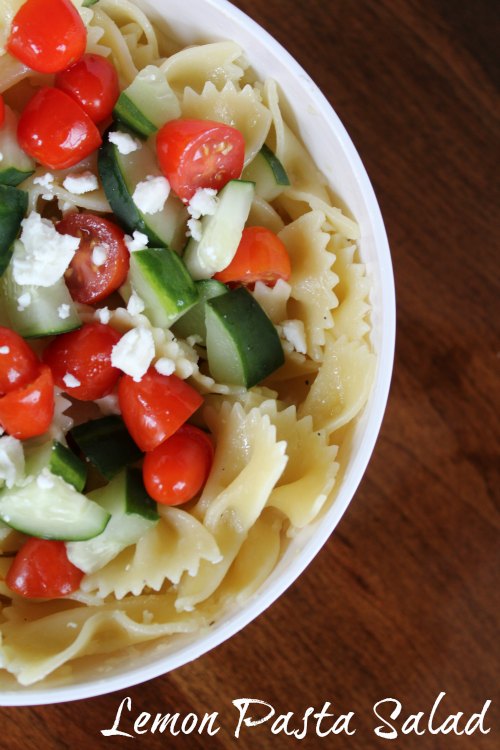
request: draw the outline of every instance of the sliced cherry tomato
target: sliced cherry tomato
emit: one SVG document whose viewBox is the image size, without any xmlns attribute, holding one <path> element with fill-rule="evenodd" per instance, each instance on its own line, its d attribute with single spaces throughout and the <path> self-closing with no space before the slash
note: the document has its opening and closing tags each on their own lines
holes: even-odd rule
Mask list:
<svg viewBox="0 0 500 750">
<path fill-rule="evenodd" d="M 0 127 L 2 127 L 4 123 L 5 117 L 5 104 L 2 96 L 0 94 Z"/>
<path fill-rule="evenodd" d="M 19 144 L 23 150 L 43 165 L 53 169 L 63 169 L 73 166 L 97 149 L 102 143 L 100 132 L 85 111 L 70 96 L 56 88 L 44 87 L 35 94 L 24 109 L 19 120 L 17 134 Z"/>
<path fill-rule="evenodd" d="M 230 180 L 240 177 L 243 168 L 245 147 L 243 135 L 236 129 L 223 123 L 206 120 L 186 119 L 178 119 L 167 122 L 157 133 L 157 152 L 160 165 L 172 188 L 184 202 L 188 202 L 198 188 L 213 188 L 219 190 Z"/>
<path fill-rule="evenodd" d="M 279 279 L 288 280 L 291 274 L 291 267 L 289 255 L 284 244 L 276 234 L 264 227 L 249 227 L 244 229 L 241 240 L 234 258 L 226 268 L 216 274 L 214 278 L 224 283 L 239 282 L 246 285 L 261 281 L 271 286 Z"/>
<path fill-rule="evenodd" d="M 90 304 L 100 301 L 120 287 L 125 281 L 129 268 L 130 255 L 124 240 L 125 234 L 117 225 L 106 219 L 90 214 L 72 213 L 57 224 L 56 228 L 58 232 L 80 238 L 80 244 L 65 274 L 66 283 L 73 299 L 81 303 Z"/>
<path fill-rule="evenodd" d="M 131 376 L 126 375 L 121 378 L 118 388 L 119 403 L 123 418 L 132 437 L 141 450 L 150 452 L 176 432 L 203 403 L 203 397 L 188 384 L 174 375 L 167 376 L 159 374 L 155 369 L 150 368 L 140 381 L 136 382 Z"/>
<path fill-rule="evenodd" d="M 0 395 L 4 394 L 26 385 L 37 378 L 40 364 L 36 355 L 20 335 L 8 328 L 0 327 Z"/>
<path fill-rule="evenodd" d="M 78 589 L 84 573 L 69 561 L 66 551 L 65 542 L 48 540 L 31 537 L 19 550 L 10 567 L 6 577 L 7 586 L 18 595 L 29 598 L 59 598 L 70 594 Z"/>
<path fill-rule="evenodd" d="M 153 499 L 160 503 L 170 505 L 177 505 L 187 502 L 195 497 L 205 484 L 212 464 L 213 456 L 213 447 L 208 435 L 201 430 L 191 425 L 183 425 L 179 430 L 151 452 L 146 454 L 143 466 L 143 477 L 146 490 Z"/>
<path fill-rule="evenodd" d="M 108 395 L 113 389 L 120 375 L 120 371 L 111 365 L 111 354 L 113 346 L 120 340 L 121 335 L 110 326 L 97 323 L 90 323 L 77 330 L 57 336 L 44 351 L 42 357 L 44 362 L 50 366 L 56 385 L 75 398 L 84 401 L 91 401 Z"/>
<path fill-rule="evenodd" d="M 101 122 L 111 115 L 114 106 L 119 96 L 119 85 L 117 71 L 109 60 L 99 55 L 89 53 L 84 55 L 74 64 L 57 75 L 55 81 L 55 86 L 62 90 L 78 102 L 95 123 Z"/>
<path fill-rule="evenodd" d="M 87 40 L 86 27 L 71 0 L 27 0 L 22 5 L 14 17 L 7 46 L 9 52 L 31 69 L 44 73 L 54 73 L 64 69 L 83 55 Z"/>
<path fill-rule="evenodd" d="M 0 398 L 0 424 L 8 434 L 21 440 L 40 435 L 46 432 L 50 425 L 54 414 L 54 382 L 50 368 L 45 365 L 40 364 L 37 377 L 27 385 L 11 391 Z"/>
</svg>

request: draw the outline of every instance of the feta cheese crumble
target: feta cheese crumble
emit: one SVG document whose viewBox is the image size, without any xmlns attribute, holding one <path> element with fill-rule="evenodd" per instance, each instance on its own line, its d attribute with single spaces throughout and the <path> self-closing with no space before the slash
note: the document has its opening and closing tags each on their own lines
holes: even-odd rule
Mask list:
<svg viewBox="0 0 500 750">
<path fill-rule="evenodd" d="M 49 470 L 44 468 L 38 476 L 36 480 L 37 484 L 40 489 L 52 489 L 54 486 L 54 481 Z"/>
<path fill-rule="evenodd" d="M 162 210 L 169 195 L 170 191 L 170 185 L 167 179 L 162 176 L 147 176 L 145 180 L 140 182 L 136 186 L 132 198 L 135 204 L 140 211 L 145 214 L 156 214 Z"/>
<path fill-rule="evenodd" d="M 69 192 L 76 195 L 81 195 L 95 190 L 99 188 L 98 180 L 95 174 L 88 170 L 80 173 L 71 173 L 67 175 L 63 182 L 63 187 Z"/>
<path fill-rule="evenodd" d="M 187 206 L 188 212 L 193 219 L 199 219 L 203 216 L 208 215 L 213 215 L 216 210 L 218 201 L 217 196 L 217 190 L 210 188 L 198 188 L 191 199 Z"/>
<path fill-rule="evenodd" d="M 134 290 L 133 290 L 128 302 L 127 306 L 127 310 L 130 314 L 134 316 L 139 314 L 144 311 L 145 307 L 144 301 L 140 298 Z"/>
<path fill-rule="evenodd" d="M 70 305 L 65 303 L 60 305 L 57 309 L 58 317 L 62 320 L 67 319 L 70 315 Z"/>
<path fill-rule="evenodd" d="M 52 189 L 54 181 L 54 176 L 49 172 L 45 173 L 45 174 L 38 176 L 33 179 L 33 184 L 38 185 L 45 189 L 49 191 Z"/>
<path fill-rule="evenodd" d="M 20 241 L 16 243 L 12 260 L 14 281 L 20 285 L 29 285 L 47 287 L 53 286 L 64 274 L 70 263 L 80 243 L 80 238 L 58 233 L 51 221 L 44 219 L 37 212 L 33 212 L 21 222 L 22 230 Z"/>
<path fill-rule="evenodd" d="M 78 387 L 82 384 L 81 383 L 75 376 L 68 372 L 63 376 L 63 381 L 68 388 L 74 388 Z"/>
<path fill-rule="evenodd" d="M 24 454 L 21 441 L 11 436 L 0 437 L 0 485 L 3 481 L 9 489 L 24 477 L 25 467 Z"/>
<path fill-rule="evenodd" d="M 105 325 L 109 323 L 111 316 L 110 311 L 108 307 L 104 307 L 96 310 L 95 313 L 95 317 L 100 323 Z"/>
<path fill-rule="evenodd" d="M 148 243 L 149 239 L 145 234 L 137 230 L 133 232 L 133 236 L 125 235 L 125 242 L 126 246 L 130 253 L 146 248 Z"/>
<path fill-rule="evenodd" d="M 105 264 L 108 256 L 109 246 L 104 244 L 102 245 L 95 245 L 92 252 L 92 261 L 95 266 L 99 267 Z"/>
<path fill-rule="evenodd" d="M 175 363 L 173 360 L 166 357 L 162 357 L 157 360 L 154 366 L 156 371 L 160 374 L 165 376 L 169 376 L 175 372 Z"/>
<path fill-rule="evenodd" d="M 284 339 L 290 343 L 296 351 L 303 354 L 307 354 L 307 345 L 304 324 L 301 320 L 286 320 L 282 322 L 281 327 Z"/>
<path fill-rule="evenodd" d="M 153 336 L 151 330 L 144 327 L 139 327 L 129 330 L 112 349 L 111 359 L 112 365 L 132 377 L 134 381 L 139 382 L 148 369 L 155 355 L 155 348 Z"/>
<path fill-rule="evenodd" d="M 192 218 L 187 221 L 188 232 L 187 230 L 186 236 L 191 237 L 196 241 L 200 241 L 202 237 L 202 229 L 201 220 Z"/>
<path fill-rule="evenodd" d="M 17 304 L 18 302 L 17 309 L 18 311 L 22 312 L 28 308 L 31 303 L 31 294 L 28 292 L 21 294 L 17 299 Z"/>
<path fill-rule="evenodd" d="M 120 154 L 127 155 L 141 148 L 142 146 L 141 142 L 137 139 L 132 137 L 130 134 L 118 131 L 111 131 L 108 136 L 109 141 L 116 146 Z"/>
</svg>

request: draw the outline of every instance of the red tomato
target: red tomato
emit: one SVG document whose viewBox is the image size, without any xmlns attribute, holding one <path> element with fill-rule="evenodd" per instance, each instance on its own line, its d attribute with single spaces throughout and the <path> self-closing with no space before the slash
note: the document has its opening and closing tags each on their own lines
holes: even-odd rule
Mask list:
<svg viewBox="0 0 500 750">
<path fill-rule="evenodd" d="M 5 117 L 5 104 L 2 96 L 0 94 L 0 127 L 2 127 L 4 123 Z"/>
<path fill-rule="evenodd" d="M 46 540 L 32 537 L 19 550 L 10 567 L 6 577 L 7 586 L 18 595 L 29 598 L 56 598 L 68 595 L 78 589 L 84 573 L 71 563 L 67 556 L 65 543 L 61 541 Z"/>
<path fill-rule="evenodd" d="M 237 282 L 244 284 L 250 284 L 260 281 L 272 286 L 278 279 L 288 280 L 291 274 L 291 267 L 290 260 L 285 246 L 278 236 L 266 228 L 262 227 L 249 227 L 244 229 L 241 240 L 236 253 L 230 264 L 222 271 L 214 275 L 214 278 L 224 283 Z"/>
<path fill-rule="evenodd" d="M 125 281 L 129 268 L 130 255 L 124 241 L 124 232 L 115 224 L 103 218 L 90 214 L 74 213 L 69 215 L 56 225 L 57 232 L 80 238 L 80 244 L 65 274 L 66 283 L 73 299 L 81 303 L 90 304 L 100 301 L 120 287 Z M 101 254 L 105 261 L 100 265 L 96 265 L 94 251 L 99 246 L 95 253 Z"/>
<path fill-rule="evenodd" d="M 82 56 L 85 50 L 87 39 L 86 27 L 71 0 L 28 0 L 21 5 L 13 20 L 7 48 L 10 53 L 31 69 L 44 73 L 54 73 L 62 70 Z"/>
<path fill-rule="evenodd" d="M 40 364 L 38 358 L 21 336 L 8 328 L 0 327 L 0 396 L 21 387 L 25 386 L 37 378 Z"/>
<path fill-rule="evenodd" d="M 99 131 L 85 111 L 69 96 L 64 92 L 54 88 L 44 87 L 35 94 L 24 109 L 19 120 L 17 134 L 19 144 L 23 150 L 43 165 L 53 169 L 63 169 L 73 166 L 90 154 L 100 146 L 102 141 Z"/>
<path fill-rule="evenodd" d="M 134 381 L 132 377 L 126 375 L 121 378 L 118 388 L 119 403 L 125 423 L 132 437 L 142 451 L 151 451 L 176 432 L 203 403 L 203 399 L 199 393 L 188 384 L 174 375 L 166 376 L 160 374 L 151 367 L 139 382 Z"/>
<path fill-rule="evenodd" d="M 22 440 L 41 435 L 46 432 L 50 425 L 54 414 L 54 382 L 50 368 L 42 364 L 39 368 L 37 377 L 27 385 L 11 391 L 0 398 L 0 424 L 9 435 Z"/>
<path fill-rule="evenodd" d="M 95 123 L 99 123 L 110 116 L 119 95 L 119 87 L 118 76 L 115 68 L 109 60 L 99 55 L 88 53 L 70 67 L 57 74 L 55 81 L 55 86 L 63 91 L 77 101 Z"/>
<path fill-rule="evenodd" d="M 188 202 L 198 188 L 213 188 L 219 190 L 230 180 L 240 177 L 243 168 L 245 145 L 241 132 L 230 126 L 208 120 L 178 119 L 167 122 L 157 133 L 157 152 L 160 165 L 172 188 L 184 202 Z"/>
<path fill-rule="evenodd" d="M 91 401 L 107 395 L 112 391 L 120 375 L 120 371 L 111 365 L 111 354 L 113 346 L 120 340 L 121 335 L 109 326 L 98 323 L 90 323 L 77 330 L 57 336 L 44 351 L 42 357 L 44 362 L 51 368 L 56 385 L 75 398 L 84 401 Z M 67 376 L 71 376 L 78 381 L 79 385 L 72 386 Z"/>
<path fill-rule="evenodd" d="M 146 490 L 153 499 L 160 503 L 171 505 L 177 505 L 187 502 L 195 497 L 203 487 L 209 474 L 213 458 L 213 447 L 208 435 L 198 428 L 186 424 L 153 451 L 146 454 L 143 466 L 143 477 Z"/>
</svg>

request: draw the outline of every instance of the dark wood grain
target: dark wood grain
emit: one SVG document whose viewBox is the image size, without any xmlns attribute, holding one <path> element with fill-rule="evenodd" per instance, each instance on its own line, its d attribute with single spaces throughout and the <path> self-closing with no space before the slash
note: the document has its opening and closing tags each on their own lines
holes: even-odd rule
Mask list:
<svg viewBox="0 0 500 750">
<path fill-rule="evenodd" d="M 237 4 L 284 44 L 320 85 L 351 134 L 375 186 L 387 227 L 395 266 L 398 303 L 398 344 L 392 392 L 380 439 L 361 487 L 333 537 L 295 585 L 271 609 L 234 638 L 192 664 L 146 684 L 101 698 L 49 707 L 1 710 L 0 746 L 13 750 L 37 748 L 118 747 L 139 742 L 147 748 L 282 749 L 296 747 L 297 739 L 271 734 L 267 725 L 246 730 L 238 741 L 233 737 L 236 715 L 232 699 L 252 696 L 271 703 L 279 713 L 296 712 L 298 727 L 305 708 L 331 702 L 335 714 L 355 711 L 356 734 L 319 739 L 312 728 L 300 747 L 366 750 L 388 746 L 410 750 L 490 750 L 500 747 L 498 676 L 499 670 L 499 519 L 498 515 L 499 401 L 499 147 L 499 7 L 495 0 L 315 0 L 299 4 L 285 0 L 237 0 Z M 480 711 L 487 699 L 493 700 L 485 724 L 492 731 L 467 737 L 409 734 L 391 743 L 375 737 L 374 703 L 389 696 L 402 700 L 404 714 L 429 711 L 440 692 L 447 692 L 442 714 Z M 215 737 L 149 735 L 133 740 L 101 737 L 100 730 L 111 726 L 118 705 L 125 696 L 132 697 L 135 719 L 140 712 L 219 712 L 222 729 Z M 129 718 L 121 728 L 132 731 Z"/>
</svg>

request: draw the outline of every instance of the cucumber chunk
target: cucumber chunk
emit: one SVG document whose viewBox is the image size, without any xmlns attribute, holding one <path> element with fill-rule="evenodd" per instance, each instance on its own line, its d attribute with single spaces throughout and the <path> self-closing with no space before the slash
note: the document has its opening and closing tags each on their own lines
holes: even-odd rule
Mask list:
<svg viewBox="0 0 500 750">
<path fill-rule="evenodd" d="M 220 192 L 218 205 L 214 214 L 203 217 L 202 222 L 202 235 L 199 241 L 191 238 L 186 247 L 183 257 L 189 272 L 194 279 L 207 279 L 228 266 L 235 254 L 241 239 L 242 233 L 250 211 L 255 191 L 254 183 L 240 180 L 230 180 Z"/>
<path fill-rule="evenodd" d="M 198 302 L 198 291 L 181 258 L 174 252 L 167 248 L 149 248 L 131 253 L 128 281 L 123 290 L 123 295 L 126 299 L 134 289 L 145 304 L 144 314 L 149 317 L 154 326 L 161 327 L 169 327 L 181 316 Z"/>
<path fill-rule="evenodd" d="M 115 118 L 142 135 L 147 137 L 154 134 L 166 121 L 181 117 L 181 109 L 177 98 L 167 81 L 164 74 L 155 65 L 149 65 L 140 71 L 132 83 L 120 95 L 113 112 Z"/>
<path fill-rule="evenodd" d="M 28 205 L 28 194 L 14 187 L 0 184 L 0 277 L 4 273 L 10 262 L 13 252 L 13 244 L 19 232 L 21 222 L 25 216 Z"/>
<path fill-rule="evenodd" d="M 17 284 L 13 277 L 13 268 L 11 263 L 0 280 L 0 294 L 4 299 L 4 307 L 11 327 L 24 338 L 33 338 L 54 335 L 74 330 L 82 325 L 75 304 L 63 279 L 59 279 L 54 285 L 47 287 Z M 26 307 L 19 303 L 20 298 L 27 301 Z M 64 304 L 66 311 L 61 318 L 61 308 Z M 14 245 L 14 253 L 17 244 L 19 240 Z"/>
<path fill-rule="evenodd" d="M 127 547 L 137 542 L 159 519 L 155 504 L 145 491 L 140 470 L 127 469 L 116 476 L 107 486 L 89 493 L 90 497 L 112 516 L 102 534 L 87 541 L 71 542 L 66 545 L 67 554 L 71 562 L 86 573 L 92 573 L 101 568 Z"/>
<path fill-rule="evenodd" d="M 272 151 L 269 147 L 264 144 L 253 160 L 248 165 L 243 172 L 242 179 L 250 180 L 254 182 L 256 187 L 256 194 L 261 197 L 266 201 L 271 201 L 280 195 L 284 188 L 291 184 L 286 171 L 281 162 Z"/>
<path fill-rule="evenodd" d="M 188 338 L 189 336 L 196 335 L 200 337 L 200 343 L 205 344 L 206 340 L 205 307 L 206 301 L 219 296 L 228 292 L 227 286 L 214 279 L 208 279 L 195 282 L 199 297 L 199 301 L 172 326 L 172 331 L 177 338 Z"/>
<path fill-rule="evenodd" d="M 281 366 L 284 362 L 284 354 L 279 337 L 274 325 L 254 298 L 243 286 L 206 302 L 207 355 L 210 374 L 217 382 L 244 386 L 249 388 L 255 385 Z"/>
<path fill-rule="evenodd" d="M 132 198 L 133 194 L 138 183 L 145 180 L 149 176 L 162 176 L 153 151 L 146 142 L 140 148 L 127 155 L 121 154 L 116 146 L 107 139 L 110 131 L 130 132 L 123 127 L 116 125 L 111 127 L 103 137 L 103 143 L 99 150 L 98 167 L 100 176 L 106 196 L 116 217 L 129 234 L 137 230 L 147 235 L 151 245 L 155 247 L 169 247 L 176 251 L 180 251 L 184 245 L 187 215 L 187 209 L 172 192 L 168 198 L 162 211 L 154 214 L 145 214 L 139 210 Z"/>
<path fill-rule="evenodd" d="M 17 116 L 7 105 L 5 108 L 5 119 L 3 125 L 0 129 L 0 152 L 3 157 L 0 163 L 0 184 L 12 186 L 16 186 L 29 177 L 35 170 L 35 162 L 19 147 L 17 139 Z"/>
<path fill-rule="evenodd" d="M 0 494 L 0 519 L 9 526 L 28 535 L 46 539 L 68 541 L 89 539 L 102 533 L 110 518 L 110 514 L 96 503 L 75 490 L 73 486 L 64 481 L 61 477 L 44 470 L 38 477 L 34 478 L 25 485 L 2 490 Z"/>
<path fill-rule="evenodd" d="M 61 477 L 66 482 L 74 486 L 77 491 L 82 492 L 85 486 L 87 477 L 87 465 L 77 457 L 70 449 L 56 440 L 47 442 L 42 445 L 31 447 L 28 446 L 25 450 L 26 456 L 25 470 L 26 476 L 36 476 L 42 472 L 44 468 L 48 469 L 51 473 Z"/>
<path fill-rule="evenodd" d="M 70 437 L 76 444 L 89 462 L 93 464 L 106 479 L 110 480 L 124 467 L 133 463 L 141 458 L 142 453 L 130 436 L 121 418 L 117 415 L 111 415 L 84 423 L 73 428 L 69 433 Z"/>
</svg>

